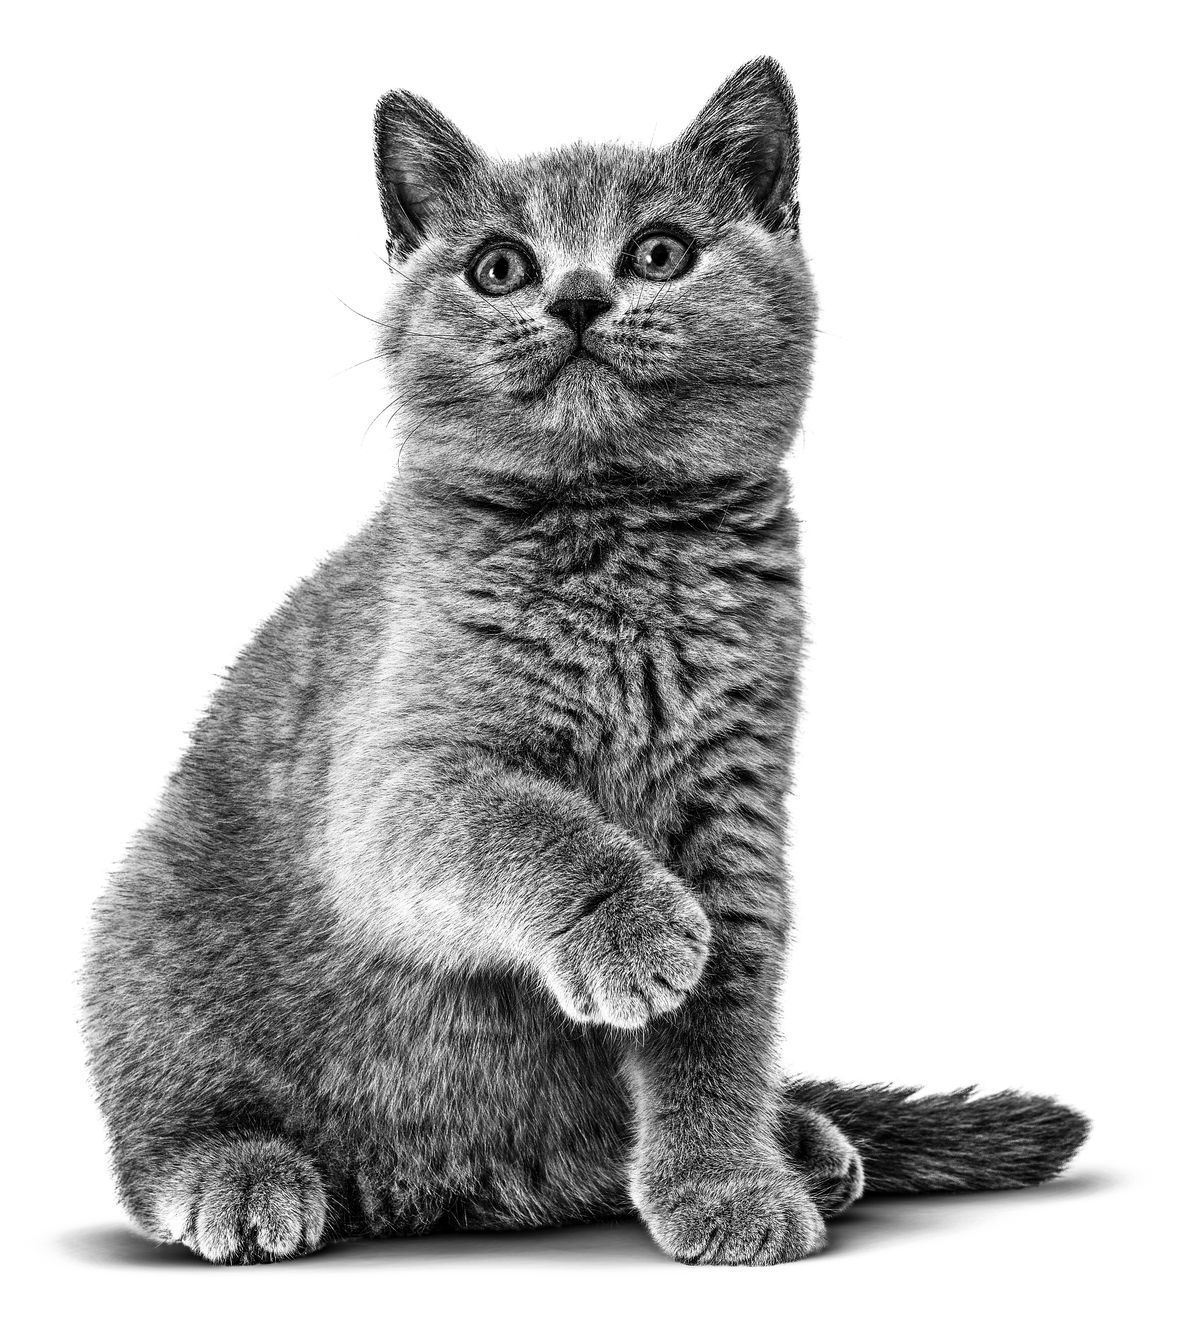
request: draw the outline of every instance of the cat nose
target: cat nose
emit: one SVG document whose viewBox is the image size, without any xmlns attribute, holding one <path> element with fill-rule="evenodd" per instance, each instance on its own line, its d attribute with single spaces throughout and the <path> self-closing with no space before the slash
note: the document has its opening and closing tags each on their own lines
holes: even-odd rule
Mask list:
<svg viewBox="0 0 1189 1320">
<path fill-rule="evenodd" d="M 599 317 L 611 309 L 612 304 L 604 299 L 584 297 L 565 297 L 556 299 L 545 308 L 546 312 L 566 322 L 580 340 L 586 327 Z"/>
</svg>

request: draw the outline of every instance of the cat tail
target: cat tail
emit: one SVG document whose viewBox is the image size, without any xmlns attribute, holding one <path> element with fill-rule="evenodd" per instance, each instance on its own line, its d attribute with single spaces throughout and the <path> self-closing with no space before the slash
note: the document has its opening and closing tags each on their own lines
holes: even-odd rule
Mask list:
<svg viewBox="0 0 1189 1320">
<path fill-rule="evenodd" d="M 867 1192 L 922 1192 L 1007 1189 L 1039 1184 L 1061 1173 L 1083 1142 L 1091 1126 L 1082 1114 L 1051 1099 L 1008 1091 L 973 1098 L 974 1087 L 933 1095 L 919 1095 L 916 1088 L 877 1085 L 849 1086 L 837 1083 L 794 1079 L 785 1084 L 788 1100 L 818 1111 L 834 1122 L 862 1155 Z"/>
</svg>

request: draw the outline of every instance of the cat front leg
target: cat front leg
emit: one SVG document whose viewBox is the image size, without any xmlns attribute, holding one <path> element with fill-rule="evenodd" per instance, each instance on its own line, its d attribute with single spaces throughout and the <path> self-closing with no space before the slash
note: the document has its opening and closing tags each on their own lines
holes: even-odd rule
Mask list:
<svg viewBox="0 0 1189 1320">
<path fill-rule="evenodd" d="M 567 1015 L 576 1021 L 632 1029 L 678 1007 L 700 978 L 709 948 L 710 925 L 694 893 L 635 839 L 607 819 L 587 796 L 539 775 L 485 760 L 463 767 L 422 764 L 390 777 L 367 815 L 339 823 L 342 836 L 356 845 L 353 853 L 340 859 L 339 908 L 369 938 L 382 938 L 429 963 L 476 967 L 518 965 L 535 973 Z"/>
<path fill-rule="evenodd" d="M 825 1241 L 824 1220 L 811 1183 L 782 1148 L 775 1043 L 776 1002 L 782 969 L 785 926 L 783 880 L 779 863 L 759 864 L 754 839 L 734 850 L 729 829 L 724 829 L 714 864 L 704 861 L 705 849 L 691 849 L 680 859 L 711 920 L 713 935 L 707 966 L 698 987 L 676 1012 L 652 1022 L 629 1052 L 628 1071 L 635 1090 L 638 1135 L 631 1186 L 633 1200 L 656 1242 L 683 1263 L 768 1265 L 797 1259 L 818 1250 Z"/>
<path fill-rule="evenodd" d="M 565 1012 L 576 1021 L 632 1029 L 678 1007 L 699 980 L 707 956 L 710 931 L 705 914 L 686 886 L 677 878 L 633 849 L 629 856 L 601 869 L 600 880 L 608 887 L 594 890 L 579 904 L 567 904 L 559 925 L 546 934 L 540 964 L 545 980 Z"/>
<path fill-rule="evenodd" d="M 772 1003 L 767 987 L 744 992 L 738 978 L 774 982 L 765 951 L 720 939 L 718 927 L 703 983 L 676 1013 L 649 1024 L 628 1065 L 635 1084 L 639 1135 L 631 1188 L 634 1202 L 656 1242 L 682 1263 L 770 1265 L 797 1259 L 820 1249 L 825 1239 L 824 1221 L 809 1183 L 784 1154 L 777 1139 L 772 1050 Z M 736 958 L 749 964 L 750 971 L 726 970 Z"/>
</svg>

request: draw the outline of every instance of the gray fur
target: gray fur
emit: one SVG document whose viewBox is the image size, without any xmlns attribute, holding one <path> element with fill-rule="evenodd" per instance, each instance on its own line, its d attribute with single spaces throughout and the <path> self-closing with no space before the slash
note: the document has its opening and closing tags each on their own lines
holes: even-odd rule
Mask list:
<svg viewBox="0 0 1189 1320">
<path fill-rule="evenodd" d="M 150 821 L 98 905 L 87 965 L 88 1045 L 124 1204 L 144 1231 L 218 1261 L 276 1260 L 345 1236 L 556 1224 L 638 1212 L 663 1250 L 686 1262 L 778 1263 L 820 1248 L 824 1222 L 870 1185 L 880 1189 L 1015 1185 L 1054 1175 L 1082 1137 L 1082 1119 L 1052 1103 L 1018 1097 L 909 1099 L 909 1093 L 781 1081 L 776 1063 L 775 1007 L 789 923 L 783 842 L 802 624 L 797 538 L 781 464 L 808 392 L 816 304 L 797 231 L 795 110 L 781 70 L 764 59 L 740 69 L 675 145 L 655 150 L 577 146 L 514 164 L 490 162 L 421 99 L 395 92 L 377 110 L 377 161 L 395 277 L 381 338 L 405 435 L 398 478 L 381 510 L 349 544 L 298 587 L 237 660 Z M 620 255 L 635 233 L 676 227 L 697 249 L 688 274 L 655 285 L 624 272 Z M 533 257 L 537 280 L 506 297 L 485 298 L 463 272 L 491 238 L 515 240 Z M 574 330 L 545 308 L 560 295 L 610 303 L 582 340 L 596 357 L 573 359 Z"/>
</svg>

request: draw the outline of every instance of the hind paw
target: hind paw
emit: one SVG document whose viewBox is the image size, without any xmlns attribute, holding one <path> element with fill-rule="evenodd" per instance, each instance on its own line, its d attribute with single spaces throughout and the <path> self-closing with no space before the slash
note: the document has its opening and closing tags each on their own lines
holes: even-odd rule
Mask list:
<svg viewBox="0 0 1189 1320">
<path fill-rule="evenodd" d="M 864 1187 L 864 1168 L 859 1152 L 834 1123 L 816 1111 L 799 1106 L 791 1106 L 782 1116 L 782 1147 L 804 1177 L 813 1199 L 824 1216 L 835 1217 L 861 1197 Z"/>
<path fill-rule="evenodd" d="M 322 1180 L 311 1161 L 283 1140 L 226 1138 L 209 1141 L 184 1154 L 159 1204 L 159 1234 L 167 1241 L 181 1241 L 208 1261 L 229 1264 L 247 1264 L 278 1260 L 314 1251 L 322 1241 L 326 1226 L 327 1200 Z"/>
</svg>

